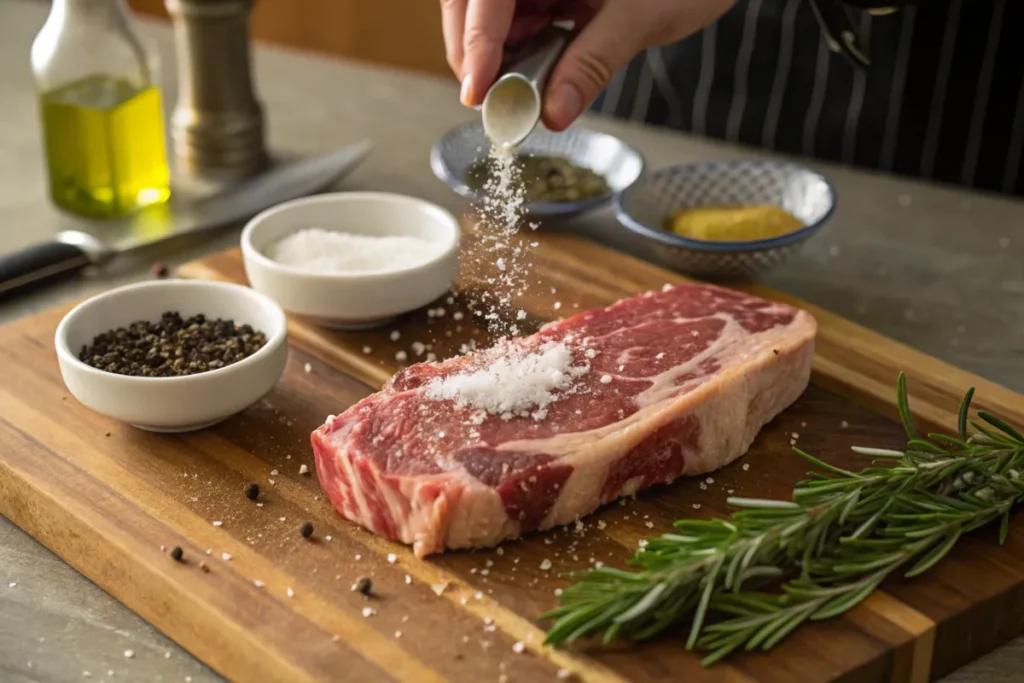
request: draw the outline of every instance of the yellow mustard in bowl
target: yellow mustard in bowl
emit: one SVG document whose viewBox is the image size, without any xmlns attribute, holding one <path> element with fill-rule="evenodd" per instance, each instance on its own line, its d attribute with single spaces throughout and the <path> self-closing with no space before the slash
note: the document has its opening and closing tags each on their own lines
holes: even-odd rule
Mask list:
<svg viewBox="0 0 1024 683">
<path fill-rule="evenodd" d="M 746 206 L 704 206 L 683 209 L 672 216 L 668 221 L 666 227 L 668 231 L 689 239 L 712 241 L 743 241 L 767 239 L 790 233 L 805 226 L 800 220 L 778 206 L 765 204 Z"/>
</svg>

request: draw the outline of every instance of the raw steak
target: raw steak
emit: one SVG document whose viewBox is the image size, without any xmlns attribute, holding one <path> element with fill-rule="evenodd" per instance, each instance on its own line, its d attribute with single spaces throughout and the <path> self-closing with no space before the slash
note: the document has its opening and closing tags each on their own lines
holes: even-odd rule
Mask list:
<svg viewBox="0 0 1024 683">
<path fill-rule="evenodd" d="M 623 300 L 603 310 L 589 311 L 550 325 L 534 335 L 511 342 L 511 351 L 527 355 L 561 342 L 571 353 L 574 366 L 589 368 L 543 410 L 515 415 L 492 414 L 455 401 L 427 397 L 430 383 L 486 368 L 510 348 L 487 350 L 441 362 L 417 364 L 396 374 L 382 390 L 330 419 L 311 435 L 319 481 L 340 514 L 383 536 L 413 545 L 418 557 L 452 548 L 491 546 L 526 532 L 568 523 L 617 498 L 674 478 L 716 470 L 745 453 L 760 429 L 801 395 L 808 384 L 817 322 L 806 311 L 710 285 L 681 285 Z"/>
</svg>

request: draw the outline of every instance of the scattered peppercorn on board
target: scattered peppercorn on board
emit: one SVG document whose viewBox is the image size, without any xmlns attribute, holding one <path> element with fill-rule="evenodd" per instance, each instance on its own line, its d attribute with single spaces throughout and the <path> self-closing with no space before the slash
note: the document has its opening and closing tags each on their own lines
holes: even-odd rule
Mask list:
<svg viewBox="0 0 1024 683">
<path fill-rule="evenodd" d="M 66 309 L 51 311 L 0 329 L 0 512 L 224 676 L 239 681 L 354 681 L 451 682 L 576 680 L 593 681 L 868 682 L 918 683 L 938 678 L 1024 631 L 1024 521 L 1019 513 L 1003 548 L 989 531 L 966 538 L 935 570 L 915 581 L 895 580 L 843 617 L 803 627 L 771 653 L 740 654 L 705 671 L 677 631 L 641 644 L 544 649 L 544 624 L 536 618 L 556 604 L 555 590 L 569 586 L 568 572 L 596 565 L 622 566 L 641 540 L 669 530 L 673 519 L 726 514 L 726 496 L 785 497 L 808 466 L 791 453 L 792 443 L 835 464 L 856 468 L 866 464 L 849 450 L 850 445 L 900 448 L 904 441 L 896 417 L 894 382 L 899 369 L 907 370 L 913 411 L 929 427 L 952 430 L 962 391 L 976 385 L 976 404 L 1020 425 L 1024 422 L 1024 397 L 931 358 L 835 316 L 756 286 L 753 292 L 806 307 L 820 323 L 812 386 L 795 405 L 762 431 L 747 456 L 709 477 L 685 479 L 602 509 L 576 526 L 539 534 L 487 551 L 450 553 L 420 561 L 408 549 L 356 528 L 338 516 L 319 490 L 308 436 L 330 413 L 338 413 L 379 387 L 399 366 L 400 351 L 415 360 L 415 341 L 443 358 L 471 340 L 487 343 L 457 298 L 377 331 L 338 333 L 290 320 L 290 362 L 278 387 L 259 404 L 219 425 L 191 434 L 166 435 L 143 432 L 92 413 L 66 394 L 52 348 L 53 330 Z M 546 234 L 531 258 L 537 283 L 522 304 L 533 326 L 683 278 L 574 236 Z M 182 276 L 245 282 L 241 255 L 233 250 L 184 266 Z"/>
</svg>

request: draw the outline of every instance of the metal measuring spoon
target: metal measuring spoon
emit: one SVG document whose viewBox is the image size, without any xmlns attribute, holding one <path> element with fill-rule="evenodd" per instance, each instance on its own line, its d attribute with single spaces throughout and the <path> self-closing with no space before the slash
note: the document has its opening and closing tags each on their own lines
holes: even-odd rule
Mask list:
<svg viewBox="0 0 1024 683">
<path fill-rule="evenodd" d="M 571 24 L 552 24 L 527 41 L 513 56 L 514 62 L 495 82 L 488 91 L 481 108 L 483 125 L 486 135 L 496 146 L 517 147 L 533 130 L 541 118 L 543 95 L 550 73 L 568 44 L 573 29 Z"/>
</svg>

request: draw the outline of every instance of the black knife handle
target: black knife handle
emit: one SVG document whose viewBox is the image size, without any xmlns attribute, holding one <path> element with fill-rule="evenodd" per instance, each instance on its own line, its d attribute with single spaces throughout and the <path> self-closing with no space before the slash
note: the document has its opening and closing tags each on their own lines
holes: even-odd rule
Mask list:
<svg viewBox="0 0 1024 683">
<path fill-rule="evenodd" d="M 69 277 L 79 272 L 91 263 L 88 253 L 78 246 L 61 242 L 53 241 L 32 246 L 16 252 L 0 256 L 0 298 L 29 289 L 38 285 Z"/>
</svg>

